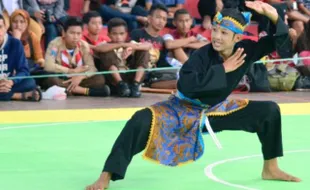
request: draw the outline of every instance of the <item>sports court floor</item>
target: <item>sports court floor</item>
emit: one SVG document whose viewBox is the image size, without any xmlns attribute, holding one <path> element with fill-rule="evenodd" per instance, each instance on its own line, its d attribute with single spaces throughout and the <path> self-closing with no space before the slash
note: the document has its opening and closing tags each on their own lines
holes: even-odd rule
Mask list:
<svg viewBox="0 0 310 190">
<path fill-rule="evenodd" d="M 44 101 L 40 103 L 14 102 L 1 103 L 0 146 L 0 190 L 82 190 L 88 184 L 93 182 L 98 176 L 113 143 L 128 118 L 132 115 L 134 111 L 157 101 L 166 99 L 168 95 L 145 94 L 143 99 L 92 99 L 75 97 L 65 101 Z M 176 168 L 170 168 L 158 165 L 142 159 L 141 155 L 136 156 L 130 166 L 125 180 L 111 183 L 110 190 L 198 190 L 259 189 L 308 190 L 310 185 L 309 163 L 310 153 L 309 125 L 310 121 L 310 94 L 306 92 L 299 93 L 280 93 L 233 95 L 233 98 L 248 98 L 254 100 L 274 100 L 280 103 L 283 116 L 283 133 L 285 157 L 280 159 L 280 163 L 283 169 L 303 179 L 301 183 L 274 182 L 262 181 L 260 177 L 262 161 L 260 153 L 260 145 L 256 135 L 242 132 L 227 132 L 219 133 L 218 137 L 224 147 L 219 151 L 209 137 L 205 135 L 205 155 L 195 163 Z"/>
</svg>

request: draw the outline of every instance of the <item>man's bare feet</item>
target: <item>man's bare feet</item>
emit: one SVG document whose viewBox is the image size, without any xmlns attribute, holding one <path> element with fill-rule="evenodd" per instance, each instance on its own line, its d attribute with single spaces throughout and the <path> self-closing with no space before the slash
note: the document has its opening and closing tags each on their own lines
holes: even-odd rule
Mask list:
<svg viewBox="0 0 310 190">
<path fill-rule="evenodd" d="M 108 189 L 110 180 L 111 178 L 111 174 L 107 172 L 102 172 L 98 180 L 91 185 L 87 186 L 86 189 L 87 190 L 101 190 Z"/>
<path fill-rule="evenodd" d="M 262 173 L 262 178 L 265 180 L 277 180 L 282 181 L 295 182 L 299 182 L 302 180 L 296 177 L 291 175 L 284 172 L 279 169 L 275 169 L 277 170 L 267 171 L 269 170 L 264 170 Z"/>
<path fill-rule="evenodd" d="M 272 160 L 267 160 L 264 162 L 264 166 L 262 174 L 262 178 L 265 180 L 273 180 L 284 181 L 295 182 L 299 182 L 302 180 L 296 177 L 286 173 L 279 169 L 277 161 L 277 159 L 270 159 Z"/>
</svg>

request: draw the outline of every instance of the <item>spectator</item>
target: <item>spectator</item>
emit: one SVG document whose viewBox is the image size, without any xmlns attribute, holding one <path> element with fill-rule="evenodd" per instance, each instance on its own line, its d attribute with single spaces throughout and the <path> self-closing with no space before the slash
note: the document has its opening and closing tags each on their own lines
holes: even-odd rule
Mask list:
<svg viewBox="0 0 310 190">
<path fill-rule="evenodd" d="M 103 42 L 108 42 L 110 39 L 106 36 L 101 33 L 102 29 L 102 19 L 99 13 L 95 11 L 91 11 L 84 14 L 83 19 L 84 25 L 86 29 L 86 33 L 83 34 L 82 40 L 86 41 L 89 45 L 91 48 L 91 52 L 94 57 L 95 65 L 98 70 L 100 68 L 100 64 L 101 62 L 98 55 L 94 52 L 92 48 L 97 45 Z"/>
<path fill-rule="evenodd" d="M 186 62 L 193 51 L 209 43 L 207 39 L 201 35 L 196 33 L 191 30 L 191 26 L 193 22 L 193 19 L 188 11 L 184 9 L 180 9 L 175 12 L 173 24 L 176 26 L 176 30 L 174 30 L 168 34 L 164 35 L 163 37 L 165 41 L 165 45 L 166 49 L 170 50 L 167 58 L 167 62 L 172 66 L 180 67 Z"/>
<path fill-rule="evenodd" d="M 102 29 L 102 19 L 99 13 L 95 11 L 91 11 L 84 14 L 83 18 L 83 22 L 87 32 L 83 35 L 82 39 L 92 46 L 95 46 L 103 42 L 108 42 L 110 39 L 106 36 L 101 33 Z"/>
<path fill-rule="evenodd" d="M 149 11 L 153 4 L 154 5 L 161 4 L 166 6 L 168 9 L 168 18 L 167 22 L 166 27 L 173 28 L 174 28 L 173 21 L 174 13 L 178 10 L 183 8 L 185 3 L 185 0 L 145 0 L 146 4 L 146 9 Z"/>
<path fill-rule="evenodd" d="M 122 70 L 135 69 L 141 69 L 140 71 L 122 74 L 118 73 L 114 73 L 107 76 L 108 81 L 111 86 L 116 87 L 117 94 L 122 97 L 140 97 L 141 95 L 140 89 L 141 83 L 144 77 L 144 73 L 143 69 L 148 68 L 149 56 L 148 50 L 153 46 L 148 43 L 138 43 L 134 41 L 130 42 L 126 42 L 127 34 L 127 25 L 125 21 L 119 18 L 113 18 L 108 23 L 108 31 L 111 42 L 101 44 L 98 48 L 97 46 L 95 51 L 102 52 L 100 56 L 102 62 L 100 68 L 100 70 L 118 71 Z"/>
<path fill-rule="evenodd" d="M 66 77 L 54 77 L 48 78 L 44 81 L 42 85 L 44 89 L 51 87 L 55 85 L 66 88 L 68 93 L 78 95 L 93 96 L 97 96 L 102 97 L 109 96 L 110 92 L 109 87 L 105 83 L 104 77 L 101 75 L 95 75 L 91 73 L 98 71 L 95 67 L 93 58 L 90 52 L 90 49 L 87 43 L 81 40 L 82 34 L 83 23 L 81 19 L 74 17 L 69 17 L 65 23 L 64 28 L 64 33 L 63 37 L 59 37 L 52 41 L 49 45 L 46 54 L 45 71 L 53 73 L 71 74 L 78 73 L 86 73 L 82 77 L 82 75 Z M 92 72 L 88 74 L 85 72 Z"/>
<path fill-rule="evenodd" d="M 6 22 L 6 25 L 8 29 L 10 26 L 10 16 L 15 10 L 24 8 L 23 3 L 24 5 L 23 0 L 13 0 L 15 1 L 7 0 L 0 0 L 0 14 L 2 14 Z M 43 25 L 41 25 L 31 18 L 29 24 L 29 30 L 30 30 L 34 33 L 41 38 L 41 37 L 45 30 Z"/>
<path fill-rule="evenodd" d="M 168 10 L 163 4 L 158 4 L 151 7 L 148 18 L 149 23 L 147 27 L 142 29 L 138 29 L 131 32 L 131 40 L 138 42 L 148 42 L 154 45 L 149 51 L 150 55 L 149 68 L 160 67 L 170 67 L 166 60 L 166 55 L 167 53 L 164 47 L 164 40 L 160 35 L 160 31 L 164 28 L 167 22 Z M 169 69 L 165 71 L 154 71 L 147 74 L 145 82 L 146 82 L 146 86 L 153 88 L 172 89 L 176 89 L 176 81 L 177 75 L 175 70 L 170 71 Z"/>
<path fill-rule="evenodd" d="M 12 36 L 22 41 L 22 45 L 23 43 L 25 55 L 27 59 L 29 68 L 30 69 L 30 73 L 32 73 L 39 69 L 43 67 L 44 63 L 43 53 L 42 50 L 39 37 L 36 34 L 29 30 L 30 16 L 25 10 L 19 9 L 13 12 L 10 18 L 11 24 L 11 26 L 10 31 Z"/>
<path fill-rule="evenodd" d="M 45 47 L 47 47 L 49 43 L 59 35 L 60 31 L 58 28 L 59 25 L 63 24 L 67 16 L 66 12 L 64 10 L 64 0 L 24 0 L 25 11 L 26 10 L 27 10 L 31 16 L 36 18 L 38 22 L 44 25 L 45 29 Z"/>
<path fill-rule="evenodd" d="M 29 76 L 30 74 L 28 69 L 27 62 L 24 52 L 23 46 L 19 40 L 12 37 L 7 34 L 7 29 L 4 19 L 2 15 L 0 15 L 0 59 L 2 63 L 0 68 L 1 72 L 0 81 L 0 100 L 3 101 L 15 100 L 30 101 L 41 101 L 41 92 L 36 86 L 34 79 L 30 78 L 24 79 L 7 79 L 10 77 L 22 77 Z"/>
<path fill-rule="evenodd" d="M 84 0 L 84 5 L 83 12 L 86 13 L 92 8 L 98 11 L 101 15 L 104 21 L 107 22 L 111 19 L 115 17 L 121 18 L 127 22 L 128 27 L 129 31 L 131 31 L 139 27 L 138 23 L 142 24 L 143 25 L 147 23 L 147 11 L 142 8 L 143 7 L 137 6 L 136 7 L 137 0 L 131 0 L 127 1 L 121 0 L 107 0 L 105 4 L 101 5 L 100 1 L 88 0 Z"/>
</svg>

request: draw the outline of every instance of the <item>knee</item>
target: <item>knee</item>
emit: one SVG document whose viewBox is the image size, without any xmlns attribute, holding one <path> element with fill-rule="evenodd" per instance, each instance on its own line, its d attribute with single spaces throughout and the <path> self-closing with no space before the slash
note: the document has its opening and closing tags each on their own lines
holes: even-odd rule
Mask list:
<svg viewBox="0 0 310 190">
<path fill-rule="evenodd" d="M 279 115 L 280 115 L 280 109 L 279 105 L 275 102 L 271 101 L 267 102 L 265 104 L 265 111 L 268 117 L 269 116 L 274 117 L 274 116 Z M 264 111 L 263 109 L 262 111 Z"/>
<path fill-rule="evenodd" d="M 36 88 L 36 83 L 34 79 L 32 78 L 28 78 L 30 79 L 24 79 L 26 80 L 25 83 L 26 83 L 25 88 L 27 88 L 27 92 L 28 91 L 32 90 Z"/>
<path fill-rule="evenodd" d="M 138 111 L 133 115 L 131 119 L 135 126 L 137 127 L 141 126 L 145 126 L 146 127 L 142 127 L 145 128 L 149 130 L 149 127 L 151 127 L 152 119 L 152 113 L 150 109 L 146 108 L 143 109 Z"/>
</svg>

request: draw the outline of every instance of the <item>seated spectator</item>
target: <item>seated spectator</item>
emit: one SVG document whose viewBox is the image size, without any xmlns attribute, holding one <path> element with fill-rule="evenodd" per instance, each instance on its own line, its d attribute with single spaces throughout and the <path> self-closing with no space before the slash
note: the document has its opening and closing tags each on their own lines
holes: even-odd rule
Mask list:
<svg viewBox="0 0 310 190">
<path fill-rule="evenodd" d="M 155 5 L 160 4 L 165 5 L 168 9 L 168 18 L 167 22 L 166 27 L 173 28 L 174 28 L 173 21 L 174 14 L 177 10 L 182 9 L 183 9 L 185 2 L 185 0 L 145 0 L 146 4 L 146 9 L 149 10 L 151 9 L 152 5 Z"/>
<path fill-rule="evenodd" d="M 117 94 L 122 97 L 141 97 L 140 87 L 144 77 L 144 73 L 143 69 L 148 68 L 148 63 L 150 58 L 148 51 L 152 46 L 152 45 L 148 43 L 126 42 L 127 34 L 127 25 L 125 21 L 118 18 L 113 18 L 108 23 L 108 32 L 111 42 L 107 43 L 103 43 L 96 47 L 95 50 L 100 53 L 100 57 L 101 61 L 100 70 L 118 71 L 122 70 L 135 69 L 140 69 L 140 71 L 127 73 L 114 73 L 107 76 L 110 86 L 114 86 L 117 90 Z"/>
<path fill-rule="evenodd" d="M 83 22 L 87 32 L 83 35 L 82 39 L 87 42 L 90 46 L 95 46 L 103 42 L 108 42 L 110 39 L 106 36 L 101 34 L 102 28 L 102 19 L 99 13 L 95 11 L 91 11 L 84 14 L 83 18 Z"/>
<path fill-rule="evenodd" d="M 271 88 L 275 91 L 310 91 L 310 76 L 304 75 L 303 71 L 306 70 L 306 66 L 302 64 L 303 60 L 296 65 L 293 58 L 293 60 L 282 61 L 270 62 L 266 64 L 268 71 L 268 79 L 270 83 Z M 292 42 L 292 48 L 297 54 L 300 51 L 305 52 L 301 49 L 309 49 L 308 41 L 304 32 L 301 36 L 297 36 L 297 32 L 293 29 L 290 29 L 289 32 Z M 282 59 L 277 52 L 275 52 L 269 55 L 269 59 Z M 309 31 L 307 24 L 305 31 Z"/>
<path fill-rule="evenodd" d="M 30 70 L 30 73 L 36 72 L 38 70 L 43 67 L 44 63 L 43 53 L 42 50 L 39 37 L 36 34 L 29 30 L 30 16 L 25 10 L 19 9 L 13 12 L 10 18 L 11 24 L 10 32 L 12 36 L 20 40 L 21 40 L 22 43 L 24 47 L 25 56 L 26 56 L 28 62 L 28 66 Z"/>
<path fill-rule="evenodd" d="M 168 10 L 163 4 L 158 4 L 151 7 L 148 18 L 149 23 L 147 27 L 142 29 L 138 29 L 131 32 L 131 40 L 138 42 L 148 42 L 154 45 L 149 51 L 150 55 L 149 68 L 162 67 L 170 67 L 166 60 L 167 53 L 164 47 L 164 40 L 160 35 L 160 31 L 164 28 L 167 22 Z M 147 87 L 162 89 L 176 89 L 177 72 L 174 68 L 170 70 L 154 71 L 147 73 L 145 82 Z"/>
<path fill-rule="evenodd" d="M 10 26 L 10 16 L 15 10 L 24 8 L 23 3 L 24 5 L 23 0 L 13 0 L 15 1 L 7 0 L 0 0 L 0 14 L 2 14 L 7 24 L 6 25 L 8 29 Z M 43 25 L 41 25 L 31 18 L 29 24 L 29 30 L 36 34 L 40 39 L 45 30 Z"/>
<path fill-rule="evenodd" d="M 46 54 L 44 67 L 46 71 L 52 73 L 73 74 L 80 73 L 84 73 L 84 75 L 80 75 L 67 77 L 53 77 L 45 79 L 42 83 L 42 87 L 46 89 L 56 85 L 67 89 L 67 93 L 77 95 L 93 96 L 97 96 L 102 97 L 109 96 L 110 92 L 109 86 L 105 85 L 105 78 L 101 75 L 95 75 L 91 74 L 97 71 L 95 67 L 93 58 L 90 52 L 90 49 L 87 43 L 81 40 L 82 36 L 82 32 L 83 24 L 82 20 L 76 17 L 69 17 L 65 23 L 64 28 L 63 37 L 59 37 L 52 41 L 49 45 Z M 87 74 L 88 71 L 90 74 Z"/>
<path fill-rule="evenodd" d="M 67 16 L 67 14 L 64 9 L 64 0 L 24 0 L 24 6 L 25 10 L 27 10 L 31 16 L 35 18 L 40 23 L 44 25 L 45 29 L 45 47 L 47 48 L 48 44 L 57 37 L 60 33 L 60 29 L 57 29 L 59 25 L 63 24 Z"/>
<path fill-rule="evenodd" d="M 115 17 L 121 18 L 127 22 L 128 27 L 129 31 L 131 31 L 139 27 L 139 23 L 143 25 L 147 23 L 147 11 L 137 5 L 136 7 L 137 0 L 125 0 L 127 1 L 121 0 L 108 0 L 104 3 L 106 4 L 101 4 L 100 1 L 92 0 L 84 0 L 84 5 L 83 12 L 86 13 L 92 8 L 98 11 L 101 15 L 104 21 L 107 22 L 111 19 Z"/>
<path fill-rule="evenodd" d="M 145 0 L 146 4 L 146 9 L 149 10 L 151 9 L 152 5 L 162 4 L 168 7 L 168 17 L 173 18 L 175 12 L 180 9 L 183 9 L 185 2 L 185 0 Z"/>
<path fill-rule="evenodd" d="M 100 68 L 100 64 L 101 62 L 98 55 L 97 56 L 96 52 L 93 52 L 93 47 L 103 42 L 107 42 L 111 40 L 106 36 L 101 33 L 102 29 L 102 19 L 99 13 L 95 11 L 91 11 L 83 15 L 84 28 L 86 29 L 86 33 L 83 34 L 82 40 L 86 41 L 89 45 L 91 49 L 91 52 L 94 57 L 94 60 L 96 68 L 98 69 Z"/>
<path fill-rule="evenodd" d="M 302 34 L 301 33 L 304 29 L 304 23 L 307 23 L 309 20 L 309 16 L 303 14 L 299 11 L 297 6 L 293 5 L 297 2 L 291 1 L 293 0 L 288 1 L 280 0 L 263 0 L 266 2 L 273 5 L 273 6 L 277 8 L 280 5 L 285 5 L 286 7 L 284 11 L 288 18 L 288 23 L 291 27 L 295 29 L 298 35 Z M 277 10 L 279 10 L 278 8 Z"/>
<path fill-rule="evenodd" d="M 163 37 L 165 41 L 165 45 L 166 49 L 170 51 L 167 57 L 167 61 L 171 66 L 180 67 L 186 62 L 193 51 L 200 48 L 210 42 L 207 39 L 201 35 L 191 31 L 191 26 L 193 22 L 193 19 L 188 11 L 184 9 L 180 9 L 175 12 L 173 24 L 176 26 L 176 30 L 174 30 L 169 34 L 164 35 Z"/>
<path fill-rule="evenodd" d="M 1 72 L 0 81 L 0 100 L 3 101 L 17 100 L 26 101 L 41 101 L 41 92 L 36 86 L 35 82 L 33 78 L 21 79 L 14 79 L 12 80 L 8 77 L 22 77 L 29 76 L 30 74 L 28 69 L 27 62 L 22 44 L 19 40 L 12 37 L 7 34 L 7 29 L 4 19 L 2 15 L 0 15 L 0 59 L 1 63 L 0 68 Z"/>
</svg>

